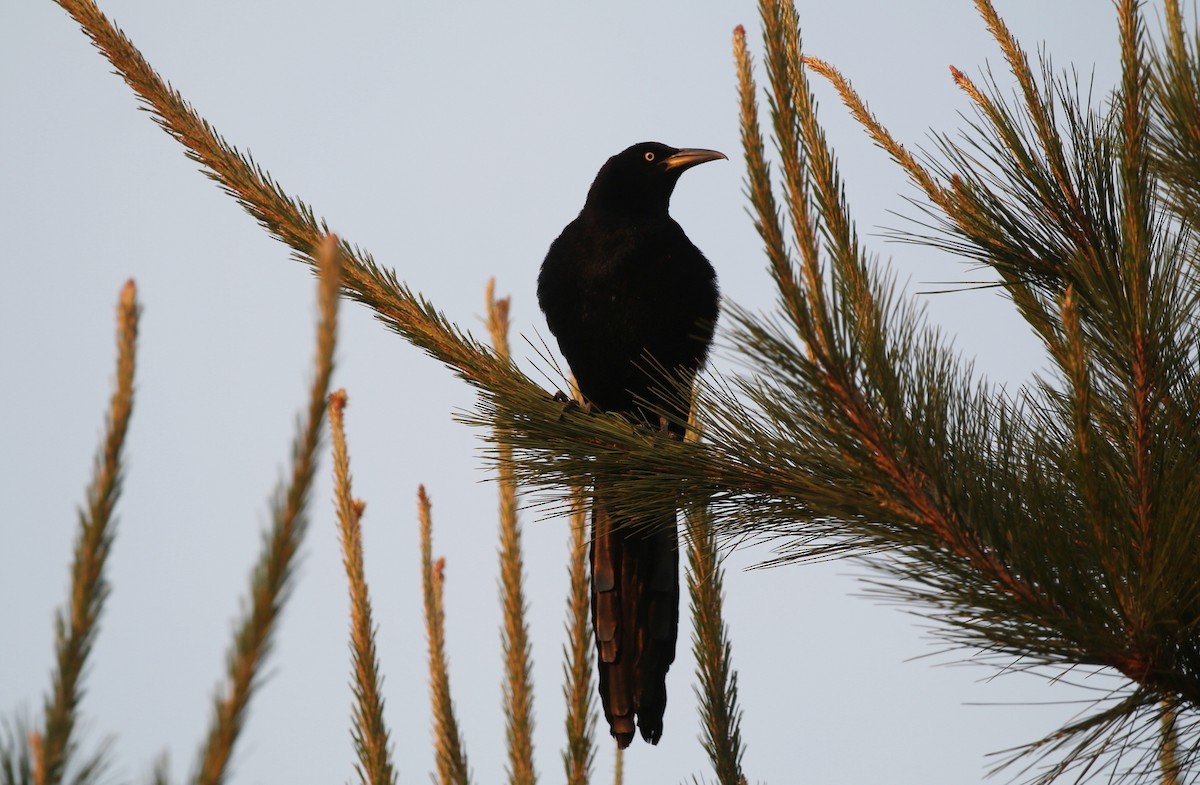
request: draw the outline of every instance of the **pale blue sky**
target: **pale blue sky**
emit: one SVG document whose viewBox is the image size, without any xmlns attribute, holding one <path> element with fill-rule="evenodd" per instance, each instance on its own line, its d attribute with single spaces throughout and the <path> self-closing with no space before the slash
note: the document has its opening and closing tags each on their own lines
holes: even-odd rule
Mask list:
<svg viewBox="0 0 1200 785">
<path fill-rule="evenodd" d="M 126 277 L 136 278 L 144 307 L 136 408 L 128 448 L 128 477 L 109 574 L 113 587 L 82 703 L 89 741 L 113 733 L 118 776 L 140 779 L 165 748 L 177 777 L 190 772 L 246 580 L 311 371 L 313 280 L 136 108 L 133 95 L 51 0 L 0 3 L 0 149 L 5 150 L 0 207 L 5 248 L 0 296 L 0 412 L 0 628 L 3 632 L 0 712 L 37 707 L 49 681 L 53 609 L 63 601 L 75 521 L 111 384 L 115 298 Z M 672 212 L 714 263 L 728 299 L 759 308 L 773 301 L 763 256 L 745 209 L 730 31 L 743 22 L 760 52 L 754 2 L 465 3 L 277 0 L 101 0 L 146 56 L 231 142 L 253 155 L 280 183 L 462 325 L 480 333 L 485 280 L 512 297 L 516 331 L 547 336 L 535 297 L 536 270 L 549 243 L 578 210 L 594 172 L 607 156 L 638 140 L 721 149 L 732 158 L 688 173 L 677 190 Z M 728 615 L 743 707 L 750 781 L 948 785 L 981 781 L 990 753 L 1038 738 L 1072 716 L 1075 706 L 972 705 L 1071 701 L 1082 693 L 1027 676 L 990 677 L 984 668 L 952 668 L 918 617 L 856 597 L 860 568 L 844 563 L 745 572 L 770 551 L 736 552 L 728 561 Z M 453 690 L 477 783 L 503 777 L 494 487 L 488 483 L 478 433 L 450 419 L 473 402 L 466 385 L 377 324 L 363 308 L 346 302 L 335 384 L 349 390 L 348 427 L 356 494 L 367 500 L 365 546 L 401 781 L 424 781 L 432 765 L 417 555 L 416 486 L 425 483 L 434 502 L 435 552 L 447 556 L 447 619 Z M 346 594 L 324 460 L 301 568 L 261 690 L 235 757 L 235 783 L 335 783 L 352 778 Z M 798 0 L 806 49 L 840 66 L 899 139 L 925 145 L 928 130 L 955 131 L 969 107 L 947 72 L 952 63 L 972 75 L 1003 63 L 967 0 Z M 943 255 L 882 241 L 877 232 L 911 214 L 908 185 L 821 86 L 822 118 L 841 156 L 849 196 L 866 239 L 910 284 L 963 279 L 964 267 Z M 536 764 L 545 783 L 561 781 L 561 655 L 567 528 L 528 511 L 524 516 L 536 683 Z M 1101 0 L 994 0 L 1028 49 L 1045 42 L 1060 67 L 1073 63 L 1105 89 L 1115 80 L 1116 13 Z M 924 298 L 932 316 L 991 379 L 1018 386 L 1044 365 L 1037 346 L 994 290 Z M 670 676 L 665 735 L 657 749 L 636 742 L 627 757 L 626 783 L 674 783 L 709 772 L 698 739 L 686 640 Z M 604 743 L 595 781 L 610 781 L 611 749 Z"/>
</svg>

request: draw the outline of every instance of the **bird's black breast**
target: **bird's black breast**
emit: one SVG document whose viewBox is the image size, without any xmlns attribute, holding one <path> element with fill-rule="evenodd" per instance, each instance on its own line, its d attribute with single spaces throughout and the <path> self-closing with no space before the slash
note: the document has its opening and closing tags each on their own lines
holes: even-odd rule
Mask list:
<svg viewBox="0 0 1200 785">
<path fill-rule="evenodd" d="M 539 277 L 537 298 L 585 397 L 603 410 L 637 413 L 634 398 L 647 398 L 659 405 L 666 405 L 652 388 L 660 386 L 661 372 L 650 371 L 651 359 L 663 368 L 693 376 L 704 363 L 717 316 L 719 298 L 715 273 L 710 263 L 670 217 L 640 221 L 590 214 L 585 210 L 551 245 Z M 666 406 L 684 417 L 679 407 Z"/>
</svg>

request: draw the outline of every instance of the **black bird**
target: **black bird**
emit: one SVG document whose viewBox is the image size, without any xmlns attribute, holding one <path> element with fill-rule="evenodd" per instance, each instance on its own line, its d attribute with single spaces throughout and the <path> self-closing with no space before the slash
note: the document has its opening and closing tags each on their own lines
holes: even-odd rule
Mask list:
<svg viewBox="0 0 1200 785">
<path fill-rule="evenodd" d="M 680 395 L 665 393 L 664 369 L 690 386 L 705 361 L 718 315 L 719 295 L 714 268 L 668 213 L 669 200 L 680 175 L 692 166 L 727 157 L 713 150 L 680 149 L 649 142 L 635 145 L 610 158 L 596 176 L 581 212 L 550 246 L 538 279 L 538 301 L 587 402 L 602 411 L 619 413 L 680 438 L 689 412 Z M 592 617 L 598 655 L 599 693 L 611 732 L 622 749 L 633 740 L 635 721 L 645 741 L 658 744 L 666 702 L 665 676 L 675 656 L 679 611 L 678 539 L 674 509 L 660 520 L 626 520 L 608 510 L 603 497 L 604 478 L 594 478 L 591 545 Z"/>
</svg>

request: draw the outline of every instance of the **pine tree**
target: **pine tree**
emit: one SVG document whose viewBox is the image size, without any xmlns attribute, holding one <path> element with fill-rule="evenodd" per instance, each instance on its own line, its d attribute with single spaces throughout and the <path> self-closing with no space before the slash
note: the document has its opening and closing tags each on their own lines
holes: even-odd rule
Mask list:
<svg viewBox="0 0 1200 785">
<path fill-rule="evenodd" d="M 718 542 L 765 540 L 778 546 L 780 563 L 834 555 L 857 555 L 879 571 L 879 588 L 928 611 L 949 644 L 1051 673 L 1081 668 L 1115 674 L 1121 684 L 1079 720 L 1022 752 L 1045 756 L 1036 778 L 1047 782 L 1064 773 L 1174 782 L 1187 777 L 1198 751 L 1196 709 L 1200 704 L 1200 567 L 1193 551 L 1200 534 L 1200 400 L 1199 345 L 1200 38 L 1186 30 L 1177 1 L 1167 0 L 1164 41 L 1152 44 L 1138 0 L 1118 2 L 1122 80 L 1106 101 L 1095 105 L 1074 79 L 1034 65 L 987 0 L 974 2 L 1005 57 L 1017 90 L 952 71 L 977 112 L 964 136 L 940 135 L 934 152 L 916 157 L 891 135 L 836 68 L 803 55 L 795 6 L 787 0 L 761 0 L 767 110 L 763 112 L 744 30 L 734 34 L 748 191 L 778 300 L 774 313 L 755 314 L 727 305 L 726 325 L 743 370 L 702 384 L 698 400 L 704 438 L 672 442 L 635 423 L 561 403 L 507 359 L 461 330 L 362 251 L 343 242 L 343 292 L 373 309 L 385 324 L 450 367 L 481 393 L 475 417 L 521 484 L 556 492 L 566 505 L 594 473 L 620 477 L 610 503 L 629 517 L 658 506 L 662 487 L 679 487 L 681 508 L 702 511 Z M 813 74 L 829 80 L 872 139 L 905 171 L 922 196 L 918 230 L 904 235 L 995 271 L 997 295 L 1007 297 L 1041 341 L 1051 370 L 1014 394 L 990 384 L 930 326 L 861 241 L 845 198 L 836 158 L 819 122 L 810 83 Z M 324 227 L 307 206 L 282 192 L 264 171 L 218 136 L 87 0 L 59 0 L 192 158 L 305 262 L 313 265 Z"/>
</svg>

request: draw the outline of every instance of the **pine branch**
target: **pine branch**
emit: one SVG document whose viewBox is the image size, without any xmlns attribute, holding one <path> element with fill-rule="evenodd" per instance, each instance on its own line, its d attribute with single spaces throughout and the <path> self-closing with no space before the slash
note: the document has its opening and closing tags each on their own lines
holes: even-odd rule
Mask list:
<svg viewBox="0 0 1200 785">
<path fill-rule="evenodd" d="M 585 488 L 578 488 L 572 499 L 569 520 L 570 533 L 569 587 L 566 629 L 569 641 L 564 647 L 564 682 L 563 692 L 567 707 L 565 727 L 567 739 L 566 747 L 562 753 L 567 785 L 586 785 L 590 782 L 595 754 L 594 734 L 598 716 L 594 705 L 593 658 L 592 630 L 589 622 L 590 602 L 588 569 L 587 500 Z M 572 399 L 580 403 L 583 398 L 571 378 Z"/>
<path fill-rule="evenodd" d="M 1119 166 L 1124 234 L 1121 263 L 1124 300 L 1128 303 L 1128 336 L 1130 372 L 1126 387 L 1132 409 L 1128 437 L 1131 459 L 1129 480 L 1136 572 L 1140 585 L 1136 592 L 1138 599 L 1127 604 L 1126 611 L 1134 648 L 1123 672 L 1137 674 L 1150 668 L 1156 655 L 1146 644 L 1147 626 L 1154 624 L 1155 611 L 1138 600 L 1148 594 L 1149 581 L 1155 580 L 1155 499 L 1160 496 L 1158 471 L 1154 468 L 1156 415 L 1164 391 L 1153 319 L 1150 289 L 1154 274 L 1152 252 L 1154 184 L 1149 180 L 1148 125 L 1149 111 L 1142 25 L 1137 0 L 1122 0 L 1119 6 L 1122 71 L 1119 138 L 1122 147 Z"/>
<path fill-rule="evenodd" d="M 1168 206 L 1183 221 L 1193 226 L 1200 225 L 1200 125 L 1200 61 L 1195 33 L 1189 42 L 1178 0 L 1167 0 L 1165 7 L 1167 42 L 1164 51 L 1156 53 L 1151 62 L 1153 92 L 1151 126 L 1152 163 L 1156 175 L 1164 183 Z"/>
<path fill-rule="evenodd" d="M 835 158 L 816 119 L 815 105 L 800 53 L 794 8 L 787 4 L 763 2 L 764 37 L 773 66 L 767 67 L 775 99 L 772 109 L 780 145 L 793 228 L 804 257 L 804 304 L 810 315 L 798 325 L 798 335 L 811 359 L 797 357 L 831 421 L 822 430 L 837 430 L 839 440 L 848 441 L 867 464 L 854 468 L 867 493 L 893 518 L 900 515 L 927 530 L 936 543 L 990 574 L 995 587 L 1030 604 L 1041 599 L 1012 575 L 981 543 L 974 541 L 931 486 L 937 473 L 905 448 L 906 427 L 916 429 L 909 401 L 903 400 L 907 385 L 929 383 L 902 376 L 907 369 L 895 367 L 897 358 L 919 325 L 912 314 L 887 314 L 887 286 L 870 272 L 846 206 Z M 737 316 L 745 341 L 767 340 L 759 327 L 741 316 Z M 888 342 L 887 329 L 901 329 L 900 339 Z M 920 457 L 940 462 L 939 454 Z M 823 258 L 828 260 L 830 272 L 824 272 Z M 778 345 L 775 359 L 787 348 Z M 779 105 L 783 99 L 792 103 L 791 108 Z"/>
<path fill-rule="evenodd" d="M 909 176 L 912 181 L 944 217 L 937 225 L 966 238 L 967 245 L 954 247 L 955 252 L 972 254 L 972 243 L 991 248 L 997 228 L 997 218 L 971 199 L 971 193 L 958 173 L 951 174 L 949 190 L 939 182 L 936 174 L 916 159 L 882 124 L 838 69 L 818 58 L 806 55 L 803 59 L 805 66 L 830 81 L 846 106 L 868 134 Z M 1052 349 L 1056 344 L 1056 334 L 1052 331 L 1046 305 L 1033 287 L 1035 279 L 1027 269 L 1017 270 L 1008 265 L 994 265 L 1006 289 L 1025 318 Z M 951 72 L 955 80 L 988 117 L 996 114 L 996 106 L 979 91 L 965 74 L 951 66 Z"/>
<path fill-rule="evenodd" d="M 392 757 L 388 730 L 383 715 L 382 679 L 379 668 L 370 598 L 364 572 L 361 521 L 366 502 L 352 498 L 348 456 L 344 427 L 344 411 L 348 398 L 344 390 L 339 390 L 330 395 L 330 421 L 333 440 L 334 488 L 343 558 L 350 588 L 351 610 L 351 647 L 353 652 L 355 708 L 352 736 L 358 758 L 356 769 L 363 785 L 395 785 L 397 779 Z M 336 258 L 334 245 L 328 249 L 331 258 Z"/>
<path fill-rule="evenodd" d="M 394 785 L 397 780 L 391 752 L 389 733 L 383 715 L 382 678 L 380 674 L 370 599 L 364 572 L 361 520 L 366 503 L 352 498 L 348 456 L 344 428 L 344 410 L 348 397 L 343 389 L 330 396 L 330 414 L 333 439 L 334 487 L 344 565 L 347 572 L 351 602 L 351 637 L 355 678 L 355 725 L 352 735 L 359 761 L 356 767 L 361 783 L 375 785 Z M 329 236 L 320 251 L 323 279 L 329 279 L 326 286 L 331 298 L 337 295 L 341 263 L 336 238 Z"/>
<path fill-rule="evenodd" d="M 512 449 L 504 443 L 503 435 L 498 435 L 496 453 L 499 493 L 501 594 L 503 610 L 502 646 L 505 657 L 504 705 L 509 761 L 507 769 L 510 785 L 535 785 L 536 773 L 533 766 L 532 667 L 528 628 L 525 618 L 527 608 L 523 591 L 524 574 L 520 524 L 517 514 L 517 492 L 512 465 Z M 496 356 L 502 360 L 510 358 L 508 338 L 510 298 L 496 300 L 494 296 L 494 279 L 490 279 L 486 290 L 487 324 Z"/>
<path fill-rule="evenodd" d="M 158 125 L 184 146 L 186 156 L 200 164 L 205 174 L 239 202 L 272 236 L 291 247 L 295 259 L 316 268 L 316 249 L 329 230 L 306 203 L 290 196 L 250 157 L 226 142 L 206 120 L 149 65 L 129 39 L 103 15 L 92 0 L 56 0 L 74 19 L 132 89 Z M 370 255 L 343 241 L 339 245 L 344 258 L 342 285 L 344 294 L 372 308 L 383 323 L 458 372 L 467 381 L 487 389 L 503 377 L 511 387 L 515 381 L 532 401 L 546 396 L 538 387 L 450 322 L 434 306 L 397 281 L 393 273 L 379 268 Z"/>
<path fill-rule="evenodd" d="M 33 743 L 32 782 L 36 785 L 55 785 L 62 782 L 76 748 L 74 737 L 82 676 L 98 630 L 98 624 L 109 590 L 104 571 L 115 533 L 114 509 L 121 492 L 124 445 L 133 406 L 133 389 L 139 312 L 134 281 L 130 280 L 123 286 L 117 311 L 117 354 L 116 381 L 106 418 L 106 432 L 95 461 L 93 477 L 87 491 L 86 508 L 79 511 L 79 527 L 71 574 L 71 590 L 67 608 L 58 612 L 56 619 L 56 657 L 53 687 L 44 704 L 45 726 Z M 85 769 L 102 766 L 99 758 Z M 5 761 L 4 769 L 13 769 L 12 762 Z M 16 769 L 24 768 L 19 755 Z"/>
<path fill-rule="evenodd" d="M 1026 116 L 1031 120 L 1039 152 L 1023 144 L 1014 125 L 1008 122 L 1009 115 L 977 92 L 969 91 L 996 127 L 1003 130 L 1011 143 L 1010 149 L 1023 164 L 1026 177 L 1032 182 L 1038 183 L 1043 196 L 1042 205 L 1055 219 L 1056 223 L 1070 227 L 1086 227 L 1087 223 L 1073 179 L 1062 140 L 1056 125 L 1053 101 L 1040 90 L 1026 54 L 989 0 L 975 0 L 976 7 L 1003 52 L 1011 70 L 1019 85 L 1025 102 Z M 1085 232 L 1077 240 L 1087 237 Z"/>
<path fill-rule="evenodd" d="M 418 509 L 420 525 L 422 580 L 429 659 L 431 697 L 434 719 L 435 757 L 440 785 L 469 785 L 470 777 L 464 745 L 458 726 L 450 693 L 449 672 L 445 649 L 443 592 L 445 559 L 439 559 L 435 564 L 432 559 L 431 542 L 432 534 L 431 505 L 423 485 L 418 490 Z"/>
<path fill-rule="evenodd" d="M 875 561 L 892 575 L 928 586 L 895 593 L 932 605 L 955 629 L 951 640 L 1067 667 L 1083 662 L 1114 668 L 1140 687 L 1111 721 L 1102 713 L 1055 736 L 1083 738 L 1059 763 L 1090 767 L 1146 729 L 1134 719 L 1153 708 L 1153 696 L 1199 695 L 1191 678 L 1196 592 L 1192 570 L 1174 556 L 1197 531 L 1192 471 L 1197 455 L 1194 403 L 1194 240 L 1159 217 L 1148 149 L 1148 106 L 1141 21 L 1133 1 L 1120 6 L 1123 81 L 1108 115 L 1096 115 L 1067 82 L 1038 87 L 1026 57 L 988 3 L 977 2 L 1021 86 L 1023 105 L 1014 108 L 954 73 L 982 114 L 969 150 L 942 139 L 946 163 L 919 164 L 889 136 L 835 68 L 811 59 L 805 61 L 830 78 L 855 116 L 925 192 L 940 229 L 960 240 L 914 237 L 985 262 L 995 268 L 1023 314 L 1043 339 L 1061 374 L 1012 403 L 967 379 L 910 310 L 879 306 L 889 289 L 865 267 L 843 205 L 841 189 L 800 72 L 786 92 L 796 101 L 805 162 L 791 168 L 810 177 L 817 218 L 804 214 L 799 233 L 819 226 L 829 267 L 830 314 L 810 318 L 817 330 L 794 337 L 740 314 L 736 337 L 747 356 L 756 351 L 774 371 L 742 388 L 784 433 L 804 433 L 805 471 L 836 471 L 863 495 L 833 492 L 814 506 L 881 547 L 901 547 L 893 559 Z M 816 400 L 812 411 L 801 415 L 783 410 L 805 396 Z M 846 325 L 827 352 L 822 323 Z M 789 199 L 809 198 L 803 186 L 790 185 Z M 721 411 L 729 430 L 745 421 Z M 782 25 L 788 14 L 776 12 L 766 24 Z M 786 38 L 788 31 L 767 30 L 767 40 Z"/>
<path fill-rule="evenodd" d="M 743 747 L 740 731 L 741 712 L 737 700 L 737 673 L 732 666 L 732 648 L 724 618 L 723 568 L 712 523 L 705 508 L 690 508 L 686 512 L 689 571 L 687 580 L 693 627 L 693 649 L 699 686 L 694 688 L 698 697 L 702 731 L 701 740 L 720 785 L 744 785 L 746 779 L 742 770 Z M 693 404 L 687 439 L 700 441 L 703 430 Z"/>
<path fill-rule="evenodd" d="M 247 606 L 237 627 L 232 647 L 227 655 L 227 682 L 215 698 L 213 718 L 192 779 L 198 785 L 217 785 L 225 781 L 234 745 L 240 733 L 249 703 L 259 683 L 258 676 L 265 658 L 269 653 L 276 623 L 288 598 L 293 576 L 292 563 L 306 533 L 308 498 L 314 477 L 337 336 L 337 275 L 330 274 L 321 278 L 319 290 L 320 317 L 317 333 L 314 379 L 310 387 L 307 409 L 292 445 L 292 467 L 286 486 L 277 487 L 272 503 L 272 526 L 264 538 L 263 548 L 252 572 Z M 327 256 L 333 259 L 332 246 L 327 245 Z"/>
<path fill-rule="evenodd" d="M 755 227 L 762 238 L 776 284 L 781 293 L 781 304 L 798 326 L 807 314 L 783 235 L 783 229 L 771 182 L 771 171 L 765 155 L 765 145 L 759 121 L 759 109 L 753 77 L 753 62 L 745 41 L 745 29 L 740 25 L 734 30 L 734 51 L 739 87 L 742 142 L 748 174 L 748 194 L 756 213 Z"/>
<path fill-rule="evenodd" d="M 741 711 L 737 701 L 737 673 L 731 665 L 732 648 L 723 614 L 723 573 L 716 539 L 705 510 L 690 510 L 687 516 L 690 543 L 688 585 L 693 621 L 693 650 L 697 665 L 696 673 L 699 684 L 696 690 L 700 706 L 703 745 L 711 763 L 719 785 L 744 785 L 746 780 L 742 770 L 743 745 L 740 732 Z"/>
</svg>

